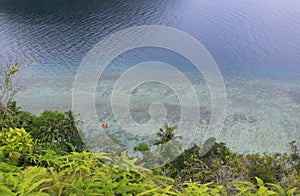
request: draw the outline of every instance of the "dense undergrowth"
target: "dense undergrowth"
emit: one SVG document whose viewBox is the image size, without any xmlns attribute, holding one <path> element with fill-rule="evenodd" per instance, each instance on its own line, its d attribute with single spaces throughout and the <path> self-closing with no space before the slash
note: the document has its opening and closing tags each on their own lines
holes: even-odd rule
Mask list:
<svg viewBox="0 0 300 196">
<path fill-rule="evenodd" d="M 291 154 L 268 153 L 260 154 L 256 153 L 244 155 L 236 153 L 229 149 L 222 143 L 215 143 L 205 156 L 201 154 L 201 147 L 195 146 L 187 150 L 173 161 L 154 170 L 147 170 L 138 165 L 139 160 L 127 158 L 126 151 L 115 157 L 109 157 L 104 153 L 89 153 L 80 138 L 77 127 L 78 122 L 72 112 L 45 111 L 39 116 L 20 110 L 13 101 L 8 105 L 5 115 L 1 115 L 0 124 L 0 195 L 109 195 L 294 195 L 299 194 L 300 180 L 300 162 L 299 151 L 295 142 L 291 142 Z M 156 146 L 171 140 L 176 137 L 174 133 L 176 127 L 165 126 L 165 130 L 160 130 Z M 143 144 L 135 149 L 149 151 L 147 145 Z M 122 168 L 114 166 L 114 163 L 122 164 Z M 104 164 L 108 162 L 113 164 Z"/>
</svg>

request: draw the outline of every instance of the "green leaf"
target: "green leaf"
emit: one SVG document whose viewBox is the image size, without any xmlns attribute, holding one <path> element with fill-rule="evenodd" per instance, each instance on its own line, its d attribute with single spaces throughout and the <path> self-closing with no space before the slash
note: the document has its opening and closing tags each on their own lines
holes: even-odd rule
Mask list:
<svg viewBox="0 0 300 196">
<path fill-rule="evenodd" d="M 298 188 L 291 188 L 293 189 L 288 190 L 286 194 L 288 195 L 286 196 L 292 196 L 293 194 L 297 189 Z"/>
<path fill-rule="evenodd" d="M 13 196 L 17 195 L 12 192 L 10 191 L 12 190 L 10 190 L 6 187 L 2 185 L 0 185 L 0 195 L 7 196 Z"/>
<path fill-rule="evenodd" d="M 46 182 L 49 182 L 53 180 L 51 179 L 43 179 L 39 180 L 39 181 L 34 183 L 29 187 L 28 188 L 28 192 L 30 192 L 37 188 L 42 184 Z"/>
<path fill-rule="evenodd" d="M 40 192 L 36 192 L 28 194 L 28 196 L 49 196 L 51 195 L 46 193 Z"/>
<path fill-rule="evenodd" d="M 160 189 L 158 188 L 153 188 L 153 189 L 142 192 L 136 195 L 138 196 L 149 195 L 150 193 L 154 193 L 158 190 Z"/>
<path fill-rule="evenodd" d="M 286 195 L 285 194 L 285 192 L 281 186 L 276 184 L 271 183 L 267 183 L 265 184 L 276 189 L 278 193 L 282 196 Z"/>
<path fill-rule="evenodd" d="M 264 183 L 263 180 L 257 177 L 255 177 L 255 178 L 257 182 L 259 187 L 264 187 Z"/>
</svg>

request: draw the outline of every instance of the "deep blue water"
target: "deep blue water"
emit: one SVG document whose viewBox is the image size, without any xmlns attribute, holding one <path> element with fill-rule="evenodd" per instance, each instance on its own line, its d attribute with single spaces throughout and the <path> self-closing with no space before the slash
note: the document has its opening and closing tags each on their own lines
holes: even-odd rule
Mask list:
<svg viewBox="0 0 300 196">
<path fill-rule="evenodd" d="M 210 52 L 219 67 L 224 78 L 228 96 L 228 114 L 223 139 L 233 147 L 240 147 L 241 151 L 280 150 L 286 148 L 285 143 L 293 139 L 299 139 L 299 131 L 300 79 L 300 1 L 296 0 L 277 1 L 269 0 L 264 1 L 256 0 L 249 1 L 227 0 L 166 0 L 162 1 L 154 0 L 150 1 L 138 0 L 123 1 L 111 0 L 50 0 L 0 0 L 0 57 L 5 60 L 18 55 L 20 59 L 34 60 L 38 63 L 29 69 L 24 75 L 28 82 L 29 86 L 19 99 L 23 108 L 37 113 L 45 109 L 57 109 L 64 110 L 71 107 L 71 90 L 76 72 L 83 58 L 94 45 L 112 33 L 132 26 L 156 24 L 177 28 L 197 38 Z M 193 70 L 193 66 L 181 58 L 166 51 L 156 50 L 148 48 L 130 52 L 116 59 L 115 66 L 126 66 L 147 60 L 153 60 L 165 61 L 176 66 L 181 69 L 189 69 Z M 262 141 L 256 142 L 255 138 L 265 138 L 257 135 L 272 130 L 273 140 L 269 146 Z M 240 122 L 247 133 L 239 139 L 236 134 L 237 128 L 232 128 Z M 251 124 L 250 118 L 266 119 L 256 124 Z M 282 141 L 278 147 L 271 146 L 279 143 L 277 139 Z M 243 115 L 245 116 L 246 122 L 242 120 Z M 273 109 L 276 109 L 276 118 L 274 113 Z M 233 143 L 234 139 L 240 142 Z M 244 139 L 248 140 L 246 145 Z"/>
<path fill-rule="evenodd" d="M 199 39 L 207 48 L 215 59 L 222 70 L 239 70 L 251 72 L 263 72 L 277 76 L 283 74 L 299 76 L 300 48 L 299 34 L 300 30 L 300 4 L 298 0 L 278 1 L 250 1 L 242 2 L 231 0 L 221 2 L 217 1 L 200 1 L 196 0 L 182 1 L 124 1 L 108 1 L 92 0 L 88 2 L 81 0 L 74 1 L 58 0 L 53 1 L 37 0 L 22 1 L 12 0 L 1 0 L 0 9 L 0 16 L 1 56 L 13 55 L 21 53 L 37 61 L 41 66 L 51 70 L 59 68 L 59 72 L 75 71 L 85 54 L 98 42 L 106 36 L 121 29 L 135 25 L 156 24 L 174 27 L 184 31 Z M 53 71 L 53 75 L 58 74 Z"/>
</svg>

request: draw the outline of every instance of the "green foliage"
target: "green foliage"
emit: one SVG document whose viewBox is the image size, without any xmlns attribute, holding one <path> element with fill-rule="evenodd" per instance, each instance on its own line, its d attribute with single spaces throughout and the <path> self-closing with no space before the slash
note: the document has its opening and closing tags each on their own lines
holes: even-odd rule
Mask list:
<svg viewBox="0 0 300 196">
<path fill-rule="evenodd" d="M 227 160 L 230 160 L 229 155 L 234 158 L 235 154 L 230 152 L 230 150 L 222 143 L 214 143 L 212 148 L 209 149 L 207 153 L 203 157 L 202 153 L 202 149 L 206 147 L 205 145 L 201 146 L 195 145 L 189 149 L 186 150 L 169 164 L 165 165 L 163 168 L 164 171 L 166 171 L 166 175 L 170 175 L 171 177 L 175 178 L 181 182 L 189 181 L 190 179 L 193 181 L 200 181 L 203 183 L 214 181 L 220 181 L 218 174 L 225 175 L 226 173 L 223 166 L 227 165 Z M 226 179 L 230 176 L 222 176 L 222 178 Z M 214 139 L 209 139 L 210 141 Z"/>
<path fill-rule="evenodd" d="M 265 182 L 261 179 L 257 177 L 255 177 L 256 182 L 255 184 L 251 182 L 247 181 L 238 181 L 233 184 L 232 187 L 233 188 L 236 190 L 235 194 L 238 195 L 252 196 L 253 195 L 262 196 L 267 195 L 290 196 L 294 194 L 296 190 L 296 188 L 293 188 L 285 191 L 280 185 L 276 184 L 268 183 L 263 183 Z"/>
<path fill-rule="evenodd" d="M 60 157 L 54 153 L 48 152 L 44 154 L 49 158 L 40 157 L 47 161 L 51 161 L 46 167 L 27 167 L 22 170 L 16 170 L 5 173 L 0 170 L 0 193 L 11 195 L 196 195 L 276 195 L 292 195 L 296 193 L 296 188 L 284 189 L 279 184 L 265 183 L 260 178 L 256 178 L 255 183 L 248 181 L 234 181 L 226 186 L 212 182 L 204 183 L 197 181 L 190 180 L 180 183 L 172 178 L 149 170 L 144 170 L 135 166 L 135 161 L 128 158 L 125 151 L 117 160 L 112 160 L 103 153 L 97 154 L 86 152 L 73 152 Z M 105 164 L 100 160 L 111 160 L 117 167 Z"/>
<path fill-rule="evenodd" d="M 182 151 L 181 152 L 181 147 L 182 147 L 180 142 L 174 141 L 170 141 L 166 143 L 158 146 L 156 150 L 156 153 L 163 159 L 165 163 L 174 160 Z"/>
<path fill-rule="evenodd" d="M 158 145 L 165 144 L 168 142 L 172 141 L 178 138 L 179 138 L 180 140 L 181 136 L 177 136 L 176 137 L 175 132 L 177 128 L 177 126 L 175 125 L 171 127 L 172 126 L 170 126 L 166 123 L 165 122 L 164 129 L 162 128 L 156 133 L 158 138 L 158 139 L 154 141 L 154 145 Z"/>
<path fill-rule="evenodd" d="M 21 129 L 15 128 L 10 128 L 9 131 L 4 131 L 0 132 L 0 141 L 1 145 L 0 150 L 2 152 L 4 152 L 4 154 L 9 161 L 9 162 L 14 163 L 16 164 L 21 156 L 24 152 L 26 150 L 31 146 L 32 146 L 32 139 L 29 133 L 27 133 L 22 127 Z"/>
<path fill-rule="evenodd" d="M 75 119 L 76 118 L 70 110 L 64 113 L 57 111 L 51 111 L 45 110 L 40 116 L 36 118 L 33 124 L 36 128 L 32 130 L 32 134 L 40 141 L 44 143 L 56 143 L 60 145 L 62 149 L 69 152 L 72 151 L 80 151 L 84 149 L 84 145 L 79 134 L 79 130 L 77 126 L 80 122 Z"/>
<path fill-rule="evenodd" d="M 81 140 L 77 126 L 78 122 L 72 112 L 44 111 L 39 117 L 20 110 L 12 101 L 7 110 L 5 118 L 0 118 L 0 195 L 185 195 L 294 195 L 299 193 L 300 182 L 299 169 L 299 151 L 295 141 L 291 143 L 291 154 L 268 153 L 260 154 L 256 153 L 244 155 L 238 154 L 227 148 L 224 143 L 216 143 L 214 138 L 210 138 L 201 146 L 196 145 L 184 151 L 181 155 L 177 156 L 181 149 L 180 143 L 175 140 L 180 137 L 175 135 L 176 126 L 171 127 L 166 124 L 157 134 L 156 149 L 152 152 L 147 144 L 141 144 L 134 149 L 141 151 L 144 159 L 129 158 L 126 151 L 111 153 L 109 157 L 104 153 L 97 154 L 84 151 L 84 146 Z M 167 161 L 171 162 L 152 171 L 144 168 L 145 160 L 151 164 L 157 162 L 161 164 Z"/>
<path fill-rule="evenodd" d="M 47 144 L 48 147 L 52 147 L 59 146 L 59 149 L 67 152 L 76 151 L 81 151 L 85 149 L 84 143 L 82 141 L 79 133 L 80 131 L 77 127 L 80 122 L 76 120 L 76 116 L 70 111 L 64 112 L 55 111 L 51 111 L 45 110 L 40 116 L 36 116 L 28 112 L 20 111 L 20 108 L 17 107 L 13 101 L 10 108 L 7 113 L 6 118 L 0 119 L 0 131 L 8 129 L 9 127 L 20 128 L 25 128 L 31 135 L 34 139 L 39 141 L 42 145 Z M 58 150 L 56 147 L 54 150 Z"/>
<path fill-rule="evenodd" d="M 10 108 L 10 103 L 13 102 L 15 95 L 24 87 L 18 83 L 17 84 L 16 77 L 17 73 L 21 70 L 26 68 L 30 66 L 30 65 L 25 65 L 19 64 L 21 63 L 17 61 L 13 63 L 7 63 L 3 65 L 0 66 L 0 116 L 1 118 L 5 118 L 8 112 L 9 106 Z M 32 62 L 31 64 L 32 65 L 36 63 Z"/>
<path fill-rule="evenodd" d="M 186 195 L 192 195 L 196 196 L 201 195 L 205 196 L 216 195 L 226 195 L 225 189 L 223 186 L 219 185 L 215 185 L 212 183 L 201 184 L 199 183 L 190 181 L 183 184 L 184 186 L 183 193 Z"/>
<path fill-rule="evenodd" d="M 80 153 L 74 152 L 64 156 L 56 156 L 53 161 L 53 164 L 59 167 L 49 167 L 45 168 L 41 167 L 27 167 L 25 170 L 15 173 L 5 180 L 4 178 L 0 178 L 0 188 L 4 187 L 3 190 L 10 190 L 18 195 L 31 195 L 35 194 L 46 195 L 151 195 L 155 194 L 164 195 L 177 195 L 172 184 L 173 180 L 169 178 L 155 175 L 148 171 L 141 172 L 137 170 L 130 170 L 133 166 L 130 161 L 123 157 L 122 160 L 128 168 L 120 169 L 116 167 L 103 164 L 99 159 L 103 160 L 109 158 L 104 154 L 94 154 L 87 152 L 82 152 Z"/>
<path fill-rule="evenodd" d="M 142 152 L 146 151 L 150 151 L 150 150 L 149 146 L 145 143 L 143 143 L 139 144 L 139 145 L 134 147 L 134 151 L 138 151 Z"/>
<path fill-rule="evenodd" d="M 290 141 L 291 153 L 291 161 L 293 166 L 294 164 L 294 168 L 296 169 L 297 172 L 298 170 L 298 175 L 300 175 L 300 151 L 297 145 L 296 146 L 296 141 L 292 141 L 291 143 Z"/>
<path fill-rule="evenodd" d="M 156 169 L 157 173 L 174 178 L 179 184 L 189 182 L 193 182 L 201 184 L 214 182 L 215 184 L 224 186 L 228 194 L 238 194 L 238 189 L 243 196 L 245 191 L 250 195 L 256 191 L 258 195 L 261 195 L 265 188 L 256 189 L 258 185 L 262 185 L 262 182 L 268 182 L 263 185 L 269 189 L 265 194 L 270 194 L 274 191 L 280 193 L 275 195 L 281 195 L 282 191 L 291 190 L 298 191 L 293 189 L 296 187 L 300 187 L 299 174 L 294 161 L 291 161 L 291 156 L 277 153 L 271 154 L 266 153 L 262 154 L 257 153 L 244 155 L 238 154 L 230 150 L 222 143 L 215 143 L 213 147 L 203 156 L 202 151 L 203 146 L 195 146 L 185 151 L 173 161 L 160 168 Z"/>
</svg>

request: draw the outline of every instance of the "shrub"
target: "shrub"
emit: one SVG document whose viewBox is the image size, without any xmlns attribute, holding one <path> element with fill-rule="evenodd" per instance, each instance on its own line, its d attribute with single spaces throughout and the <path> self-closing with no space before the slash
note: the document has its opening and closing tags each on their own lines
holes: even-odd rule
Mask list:
<svg viewBox="0 0 300 196">
<path fill-rule="evenodd" d="M 10 128 L 9 131 L 4 131 L 0 132 L 0 141 L 1 145 L 0 150 L 5 153 L 4 154 L 7 159 L 12 163 L 17 164 L 20 158 L 28 148 L 28 147 L 32 146 L 32 139 L 29 133 L 27 133 L 22 127 L 21 129 L 15 128 Z"/>
<path fill-rule="evenodd" d="M 139 144 L 139 145 L 134 147 L 134 151 L 138 151 L 142 152 L 146 151 L 150 151 L 150 150 L 149 146 L 145 143 L 143 143 Z"/>
</svg>

